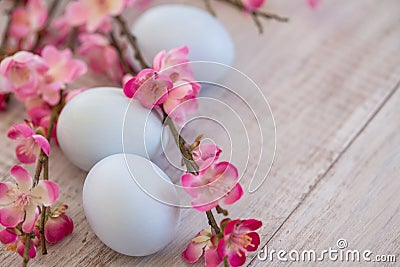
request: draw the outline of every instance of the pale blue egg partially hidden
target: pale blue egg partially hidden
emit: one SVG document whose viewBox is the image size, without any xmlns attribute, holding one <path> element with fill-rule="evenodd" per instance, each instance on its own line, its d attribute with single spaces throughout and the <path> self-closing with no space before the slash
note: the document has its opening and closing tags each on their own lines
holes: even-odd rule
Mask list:
<svg viewBox="0 0 400 267">
<path fill-rule="evenodd" d="M 60 115 L 57 126 L 57 135 L 59 144 L 63 152 L 71 162 L 80 168 L 87 171 L 95 164 L 102 159 L 113 154 L 124 153 L 136 154 L 148 158 L 150 158 L 158 153 L 161 149 L 162 124 L 159 118 L 152 112 L 148 109 L 143 107 L 137 100 L 127 98 L 124 94 L 121 88 L 105 87 L 100 87 L 88 90 L 76 96 L 69 102 L 65 106 Z"/>
<path fill-rule="evenodd" d="M 83 205 L 86 217 L 90 226 L 99 239 L 109 247 L 117 252 L 131 256 L 144 256 L 155 253 L 163 248 L 175 238 L 180 219 L 180 208 L 162 203 L 165 202 L 178 204 L 178 197 L 174 186 L 167 175 L 152 162 L 142 157 L 128 154 L 118 154 L 107 157 L 96 164 L 87 175 L 83 189 Z"/>
<path fill-rule="evenodd" d="M 222 24 L 205 10 L 189 6 L 181 5 L 161 5 L 148 10 L 141 15 L 133 25 L 132 31 L 137 38 L 140 47 L 147 62 L 151 64 L 155 55 L 162 50 L 169 50 L 186 44 L 190 49 L 189 58 L 192 61 L 210 61 L 220 63 L 227 65 L 232 65 L 234 58 L 234 46 L 231 38 L 228 32 Z M 198 64 L 194 64 L 195 76 L 198 80 L 206 80 L 210 82 L 216 82 L 222 78 L 225 72 L 223 68 L 216 66 L 214 68 L 209 65 L 203 67 Z"/>
</svg>

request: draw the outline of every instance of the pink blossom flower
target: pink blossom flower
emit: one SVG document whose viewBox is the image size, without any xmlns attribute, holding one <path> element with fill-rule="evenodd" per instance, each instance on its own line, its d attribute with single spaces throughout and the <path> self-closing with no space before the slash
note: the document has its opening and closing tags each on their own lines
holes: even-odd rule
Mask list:
<svg viewBox="0 0 400 267">
<path fill-rule="evenodd" d="M 163 106 L 165 112 L 178 124 L 183 124 L 186 119 L 186 115 L 195 112 L 198 107 L 198 103 L 196 99 L 200 91 L 201 85 L 194 81 L 193 71 L 189 63 L 189 57 L 188 59 L 189 50 L 187 46 L 182 46 L 166 52 L 167 51 L 162 51 L 156 55 L 153 61 L 153 66 L 154 70 L 169 77 L 174 84 L 172 89 L 170 90 Z"/>
<path fill-rule="evenodd" d="M 193 238 L 185 250 L 182 254 L 182 257 L 189 263 L 194 263 L 198 261 L 204 253 L 205 259 L 205 266 L 210 267 L 218 266 L 222 261 L 217 252 L 217 237 L 212 234 L 211 230 L 207 229 L 204 229 L 198 233 L 195 238 Z"/>
<path fill-rule="evenodd" d="M 196 163 L 198 166 L 202 166 L 204 168 L 208 168 L 210 165 L 218 160 L 219 156 L 222 151 L 217 145 L 213 144 L 202 144 L 192 151 L 193 159 Z M 207 161 L 208 164 L 203 164 Z"/>
<path fill-rule="evenodd" d="M 8 182 L 0 183 L 0 205 L 4 205 L 7 206 L 0 209 L 0 224 L 6 227 L 12 228 L 15 227 L 22 222 L 22 230 L 27 233 L 32 232 L 38 216 L 38 205 L 50 206 L 58 199 L 59 193 L 59 189 L 57 184 L 51 181 L 41 180 L 36 186 L 32 188 L 33 184 L 33 180 L 29 173 L 21 166 L 16 165 L 11 170 L 11 174 L 16 181 L 18 185 Z"/>
<path fill-rule="evenodd" d="M 113 81 L 120 82 L 123 76 L 123 72 L 116 49 L 111 45 L 106 37 L 102 35 L 98 34 L 82 34 L 78 36 L 81 44 L 77 51 L 87 62 L 92 71 L 96 73 L 103 74 L 107 74 Z"/>
<path fill-rule="evenodd" d="M 241 198 L 243 194 L 243 190 L 241 186 L 238 182 L 238 172 L 236 167 L 228 162 L 223 162 L 211 164 L 208 168 L 204 168 L 203 165 L 210 165 L 207 161 L 200 167 L 201 170 L 198 176 L 190 173 L 184 174 L 181 178 L 182 186 L 187 193 L 194 198 L 191 204 L 196 209 L 203 212 L 215 208 L 220 203 L 228 205 L 233 204 Z"/>
<path fill-rule="evenodd" d="M 34 132 L 32 128 L 25 124 L 16 124 L 9 129 L 7 134 L 10 139 L 16 140 L 17 144 L 16 151 L 16 155 L 19 161 L 26 164 L 34 163 L 39 152 L 41 148 L 47 156 L 50 152 L 50 145 L 47 139 L 43 136 Z"/>
<path fill-rule="evenodd" d="M 260 238 L 257 232 L 253 232 L 258 229 L 262 226 L 262 222 L 254 219 L 244 220 L 234 220 L 226 219 L 228 222 L 224 229 L 224 237 L 219 241 L 218 246 L 218 253 L 221 258 L 227 257 L 228 261 L 231 266 L 240 266 L 244 264 L 246 260 L 246 253 L 257 250 L 260 243 Z"/>
<path fill-rule="evenodd" d="M 7 81 L 8 86 L 10 86 L 9 91 L 13 91 L 18 99 L 23 101 L 28 97 L 36 96 L 37 94 L 38 86 L 44 74 L 48 71 L 48 67 L 44 60 L 40 57 L 29 52 L 24 51 L 20 51 L 13 55 L 4 59 L 0 64 L 0 73 L 4 76 Z"/>
<path fill-rule="evenodd" d="M 65 205 L 57 207 L 55 211 L 50 212 L 48 219 L 45 225 L 44 232 L 45 238 L 48 242 L 52 243 L 56 243 L 62 240 L 66 236 L 73 232 L 74 226 L 72 219 L 65 214 L 65 210 L 69 207 Z"/>
<path fill-rule="evenodd" d="M 70 2 L 66 8 L 66 15 L 72 26 L 79 26 L 85 24 L 88 32 L 93 32 L 100 26 L 104 19 L 121 14 L 125 5 L 125 0 L 77 0 L 79 1 Z"/>
<path fill-rule="evenodd" d="M 266 0 L 242 0 L 242 2 L 244 6 L 248 11 L 252 11 L 256 10 L 260 8 L 264 5 L 265 1 Z"/>
<path fill-rule="evenodd" d="M 177 123 L 181 125 L 186 121 L 186 115 L 194 113 L 198 108 L 198 104 L 197 97 L 200 91 L 201 87 L 197 82 L 181 80 L 174 83 L 174 87 L 169 91 L 168 96 L 163 105 L 164 111 Z"/>
<path fill-rule="evenodd" d="M 46 75 L 47 81 L 60 81 L 64 84 L 70 83 L 74 81 L 82 75 L 86 73 L 87 69 L 86 65 L 82 60 L 72 59 L 72 53 L 70 49 L 60 50 L 57 49 L 53 46 L 49 45 L 44 47 L 41 53 L 42 57 L 49 67 L 49 69 Z"/>
<path fill-rule="evenodd" d="M 65 85 L 74 81 L 86 72 L 87 70 L 86 64 L 80 60 L 72 59 L 72 54 L 70 50 L 66 49 L 62 51 L 57 50 L 54 46 L 49 46 L 44 47 L 42 51 L 42 57 L 45 61 L 49 67 L 49 69 L 46 73 L 43 80 L 39 87 L 39 91 L 43 100 L 44 100 L 51 105 L 55 105 L 59 102 L 60 98 L 60 90 L 65 88 Z"/>
<path fill-rule="evenodd" d="M 152 69 L 144 69 L 137 74 L 137 76 L 127 82 L 124 86 L 124 92 L 127 97 L 132 98 L 136 98 L 140 101 L 142 105 L 148 108 L 152 108 L 157 105 L 164 103 L 167 98 L 169 89 L 172 88 L 172 83 L 169 78 L 163 75 L 160 75 Z"/>
<path fill-rule="evenodd" d="M 187 46 L 180 46 L 182 47 L 174 48 L 167 52 L 164 50 L 158 53 L 155 57 L 153 61 L 153 66 L 154 70 L 170 77 L 173 82 L 181 80 L 194 80 L 193 75 L 193 71 L 189 63 L 189 57 L 188 59 L 189 50 Z"/>
<path fill-rule="evenodd" d="M 11 22 L 9 32 L 10 37 L 15 38 L 19 43 L 22 39 L 26 41 L 26 45 L 25 49 L 30 49 L 36 37 L 36 33 L 43 28 L 48 16 L 47 9 L 44 0 L 28 0 L 26 6 L 22 7 L 17 7 L 12 13 L 11 18 Z"/>
<path fill-rule="evenodd" d="M 7 228 L 0 231 L 0 242 L 6 246 L 6 250 L 12 251 L 16 251 L 22 258 L 24 256 L 25 242 L 26 244 L 25 236 L 20 234 L 22 234 L 19 230 L 15 228 Z M 36 247 L 40 246 L 40 242 L 37 234 L 35 237 L 30 239 L 30 243 L 29 252 L 28 254 L 30 258 L 34 258 L 36 255 Z"/>
<path fill-rule="evenodd" d="M 307 3 L 309 7 L 313 9 L 318 8 L 316 7 L 320 4 L 321 0 L 306 0 Z"/>
</svg>

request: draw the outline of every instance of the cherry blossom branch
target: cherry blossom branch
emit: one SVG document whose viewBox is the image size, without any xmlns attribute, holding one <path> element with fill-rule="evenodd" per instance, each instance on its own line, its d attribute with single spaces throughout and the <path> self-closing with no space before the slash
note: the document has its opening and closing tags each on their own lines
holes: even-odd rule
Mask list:
<svg viewBox="0 0 400 267">
<path fill-rule="evenodd" d="M 211 210 L 207 211 L 206 212 L 206 213 L 208 220 L 209 225 L 212 227 L 216 234 L 219 234 L 221 231 L 217 223 L 216 224 L 215 216 L 214 218 L 213 214 Z"/>
<path fill-rule="evenodd" d="M 279 22 L 287 22 L 290 20 L 286 17 L 282 17 L 276 14 L 271 13 L 259 10 L 252 10 L 254 11 L 249 11 L 252 17 L 252 18 L 256 25 L 259 31 L 259 33 L 263 33 L 263 27 L 261 23 L 260 18 L 266 19 L 269 20 L 275 20 Z M 246 10 L 246 8 L 241 1 L 235 0 L 217 0 L 219 1 L 232 6 L 240 10 Z"/>
<path fill-rule="evenodd" d="M 112 44 L 116 50 L 118 54 L 122 67 L 125 73 L 129 73 L 135 75 L 138 73 L 134 70 L 133 70 L 132 66 L 125 61 L 122 50 L 117 40 L 113 31 L 111 31 L 109 35 L 110 39 L 110 40 Z"/>
<path fill-rule="evenodd" d="M 169 126 L 169 128 L 180 151 L 186 166 L 187 166 L 187 170 L 188 172 L 193 174 L 198 175 L 199 171 L 199 167 L 193 159 L 193 156 L 190 150 L 187 145 L 187 143 L 184 138 L 180 135 L 172 119 L 168 116 L 164 110 L 163 109 L 164 117 L 164 123 Z M 209 224 L 215 232 L 218 235 L 221 231 L 219 227 L 211 210 L 208 211 L 206 211 L 206 215 L 208 219 Z"/>
<path fill-rule="evenodd" d="M 205 6 L 209 13 L 215 17 L 216 15 L 216 13 L 211 4 L 211 1 L 209 0 L 204 0 Z"/>
<path fill-rule="evenodd" d="M 14 0 L 13 3 L 13 5 L 7 13 L 8 13 L 8 16 L 6 24 L 1 41 L 0 50 L 0 59 L 2 59 L 2 56 L 6 55 L 8 53 L 4 50 L 6 50 L 6 46 L 8 35 L 9 29 L 11 25 L 11 16 L 14 9 L 19 6 L 19 0 Z"/>
<path fill-rule="evenodd" d="M 31 243 L 30 240 L 30 234 L 25 234 L 25 242 L 23 258 L 23 262 L 22 266 L 25 267 L 27 266 L 30 259 L 29 255 L 30 243 Z"/>
<path fill-rule="evenodd" d="M 48 16 L 46 21 L 42 29 L 38 32 L 37 37 L 32 49 L 33 51 L 37 49 L 39 46 L 46 32 L 46 29 L 49 27 L 56 10 L 58 6 L 61 1 L 57 0 L 53 0 L 48 10 Z"/>
<path fill-rule="evenodd" d="M 49 158 L 41 148 L 40 153 L 35 170 L 34 183 L 34 188 L 38 184 L 42 170 L 43 168 L 43 179 L 48 181 L 49 177 Z M 64 103 L 63 93 L 64 92 L 60 91 L 61 98 L 57 105 L 53 107 L 51 116 L 48 128 L 46 139 L 50 142 L 52 135 L 55 123 L 57 120 L 60 112 Z M 41 239 L 41 243 L 42 255 L 46 255 L 47 251 L 45 239 L 44 234 L 44 229 L 46 218 L 46 214 L 47 208 L 42 204 L 41 221 L 39 232 Z M 25 246 L 26 248 L 26 243 Z"/>
<path fill-rule="evenodd" d="M 130 32 L 126 22 L 122 17 L 122 16 L 119 15 L 115 17 L 115 19 L 118 23 L 121 29 L 123 35 L 125 35 L 133 49 L 135 57 L 139 63 L 142 69 L 149 68 L 149 67 L 145 61 L 145 60 L 138 46 L 136 37 Z"/>
<path fill-rule="evenodd" d="M 68 36 L 68 38 L 65 45 L 67 47 L 65 48 L 69 48 L 72 51 L 76 50 L 75 49 L 75 41 L 77 34 L 78 31 L 76 27 L 73 27 L 70 32 Z"/>
<path fill-rule="evenodd" d="M 187 145 L 187 143 L 185 139 L 180 135 L 173 121 L 164 111 L 164 123 L 169 126 L 171 133 L 173 136 L 176 144 L 180 151 L 182 156 L 188 172 L 197 175 L 199 172 L 199 166 L 194 162 L 192 154 Z"/>
</svg>

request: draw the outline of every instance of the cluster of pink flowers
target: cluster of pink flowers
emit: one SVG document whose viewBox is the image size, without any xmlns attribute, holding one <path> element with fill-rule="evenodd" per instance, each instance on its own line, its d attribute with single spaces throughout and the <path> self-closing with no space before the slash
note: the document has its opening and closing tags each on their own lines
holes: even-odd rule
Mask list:
<svg viewBox="0 0 400 267">
<path fill-rule="evenodd" d="M 168 116 L 176 123 L 181 124 L 185 122 L 186 115 L 197 110 L 198 105 L 197 98 L 201 87 L 195 80 L 193 72 L 188 59 L 189 49 L 185 46 L 167 51 L 162 51 L 154 58 L 152 68 L 143 69 L 134 77 L 127 77 L 124 87 L 124 92 L 127 97 L 138 99 L 144 107 L 157 110 L 161 116 Z M 187 148 L 191 153 L 194 163 L 198 168 L 198 172 L 182 174 L 181 181 L 183 188 L 193 199 L 191 203 L 195 210 L 212 214 L 212 209 L 222 209 L 220 205 L 231 205 L 235 203 L 242 197 L 244 192 L 239 182 L 238 170 L 232 163 L 224 161 L 219 163 L 219 157 L 222 151 L 216 144 L 202 144 L 200 136 L 195 143 Z M 183 258 L 190 263 L 197 262 L 204 253 L 206 266 L 217 266 L 223 261 L 233 266 L 240 266 L 244 264 L 247 252 L 257 251 L 260 241 L 259 235 L 254 231 L 261 227 L 262 223 L 256 219 L 243 220 L 237 219 L 233 220 L 226 218 L 221 221 L 218 232 L 213 228 L 200 231 L 182 254 Z"/>
<path fill-rule="evenodd" d="M 25 2 L 27 3 L 14 9 L 11 15 L 11 21 L 9 30 L 8 35 L 10 43 L 14 46 L 18 48 L 18 50 L 28 50 L 32 49 L 38 37 L 38 34 L 44 27 L 48 17 L 47 9 L 44 0 L 30 0 Z"/>
<path fill-rule="evenodd" d="M 83 61 L 72 58 L 72 52 L 68 49 L 60 50 L 50 45 L 43 48 L 40 55 L 25 51 L 20 51 L 9 57 L 2 60 L 0 64 L 0 75 L 3 81 L 2 86 L 2 90 L 9 93 L 13 93 L 17 99 L 24 103 L 31 121 L 34 126 L 41 126 L 46 131 L 48 127 L 51 111 L 51 107 L 58 104 L 62 96 L 61 92 L 66 89 L 67 85 L 73 82 L 87 71 L 86 65 Z M 29 133 L 23 130 L 22 135 L 26 135 Z M 16 139 L 20 136 L 15 136 Z"/>
<path fill-rule="evenodd" d="M 243 195 L 243 190 L 238 180 L 238 172 L 236 167 L 232 164 L 228 162 L 218 162 L 219 156 L 222 151 L 218 146 L 211 144 L 203 144 L 195 148 L 192 153 L 194 161 L 199 164 L 200 170 L 198 175 L 187 173 L 181 176 L 181 180 L 184 190 L 193 198 L 192 205 L 194 209 L 204 212 L 212 210 L 221 204 L 226 205 L 231 205 L 238 201 Z M 205 258 L 205 265 L 208 267 L 217 266 L 224 260 L 232 266 L 242 266 L 245 262 L 247 252 L 256 251 L 260 243 L 259 235 L 255 231 L 263 224 L 259 221 L 254 219 L 244 220 L 237 219 L 233 220 L 226 218 L 221 221 L 220 226 L 221 232 L 217 233 L 212 229 L 205 229 L 198 233 L 181 255 L 187 262 L 192 263 L 197 262 L 203 254 Z"/>
<path fill-rule="evenodd" d="M 33 179 L 24 167 L 17 165 L 11 169 L 11 175 L 17 183 L 5 182 L 0 182 L 0 225 L 5 228 L 0 231 L 0 242 L 5 245 L 8 250 L 12 250 L 17 252 L 23 257 L 26 237 L 26 234 L 31 235 L 29 253 L 29 257 L 32 258 L 36 256 L 36 248 L 40 243 L 39 225 L 40 225 L 39 215 L 42 207 L 49 207 L 57 201 L 59 196 L 59 187 L 55 182 L 42 180 L 35 185 Z M 73 222 L 65 213 L 66 207 L 50 212 L 44 228 L 46 241 L 54 243 L 59 241 L 72 232 L 73 228 Z"/>
<path fill-rule="evenodd" d="M 216 235 L 211 229 L 204 229 L 197 234 L 191 241 L 184 252 L 183 251 L 182 256 L 188 263 L 196 263 L 204 254 L 205 260 L 205 266 L 210 267 L 214 267 L 219 266 L 224 260 L 232 266 L 241 266 L 246 262 L 246 253 L 256 251 L 260 243 L 260 238 L 256 230 L 262 226 L 262 222 L 254 219 L 244 220 L 232 220 L 227 218 L 222 220 L 220 225 L 222 233 Z"/>
<path fill-rule="evenodd" d="M 144 69 L 137 74 L 137 76 L 126 82 L 124 86 L 124 92 L 127 97 L 138 99 L 146 108 L 154 108 L 163 111 L 171 117 L 176 123 L 181 124 L 185 121 L 186 115 L 195 112 L 198 107 L 198 103 L 196 99 L 202 87 L 195 81 L 193 73 L 189 64 L 188 55 L 189 51 L 186 45 L 169 51 L 162 51 L 155 56 L 152 69 Z"/>
</svg>

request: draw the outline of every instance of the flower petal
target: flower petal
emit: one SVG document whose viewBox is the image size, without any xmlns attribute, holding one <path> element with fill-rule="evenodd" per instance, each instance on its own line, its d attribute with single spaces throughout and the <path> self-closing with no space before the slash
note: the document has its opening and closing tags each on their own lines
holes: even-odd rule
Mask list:
<svg viewBox="0 0 400 267">
<path fill-rule="evenodd" d="M 205 246 L 205 244 L 203 243 L 195 243 L 191 241 L 185 250 L 185 251 L 182 252 L 182 257 L 189 263 L 194 263 L 198 261 L 202 255 L 203 253 L 203 249 Z"/>
<path fill-rule="evenodd" d="M 210 248 L 205 250 L 205 266 L 210 267 L 217 267 L 222 261 L 222 260 L 219 256 L 216 248 L 212 249 Z"/>
<path fill-rule="evenodd" d="M 193 201 L 192 200 L 192 204 L 191 202 L 193 208 L 199 211 L 204 212 L 208 211 L 214 208 L 218 205 L 218 201 L 213 201 L 209 203 L 208 202 L 201 199 L 197 199 Z"/>
<path fill-rule="evenodd" d="M 232 233 L 238 223 L 240 223 L 240 220 L 238 219 L 230 221 L 225 227 L 224 234 L 224 235 L 228 235 L 228 234 Z"/>
<path fill-rule="evenodd" d="M 239 227 L 239 230 L 242 231 L 253 231 L 258 229 L 262 226 L 262 222 L 258 220 L 254 219 L 249 219 L 247 220 L 243 220 Z"/>
<path fill-rule="evenodd" d="M 50 145 L 48 141 L 44 136 L 37 134 L 36 134 L 32 136 L 35 141 L 48 157 L 49 154 L 50 152 Z"/>
<path fill-rule="evenodd" d="M 16 226 L 19 223 L 23 221 L 24 217 L 24 213 L 23 211 L 19 211 L 19 209 L 12 207 L 6 207 L 0 209 L 0 224 L 4 226 L 4 227 L 8 227 L 12 228 Z"/>
<path fill-rule="evenodd" d="M 22 143 L 16 147 L 16 154 L 17 158 L 21 163 L 28 164 L 34 163 L 36 160 L 36 154 L 31 151 L 32 150 L 27 150 L 27 145 L 25 141 L 24 143 Z"/>
<path fill-rule="evenodd" d="M 227 195 L 222 198 L 221 201 L 223 204 L 230 205 L 234 203 L 240 199 L 243 196 L 244 192 L 240 184 L 238 183 L 237 183 L 232 190 L 227 193 Z"/>
<path fill-rule="evenodd" d="M 234 267 L 238 266 L 242 266 L 245 262 L 246 261 L 246 257 L 245 253 L 240 253 L 239 255 L 236 251 L 232 250 L 228 254 L 228 261 L 230 265 Z"/>
<path fill-rule="evenodd" d="M 58 184 L 52 181 L 41 180 L 36 187 L 32 189 L 31 194 L 31 196 L 35 197 L 41 200 L 38 202 L 46 206 L 49 206 L 56 202 L 59 196 L 59 189 Z"/>
<path fill-rule="evenodd" d="M 31 136 L 35 133 L 34 132 L 28 125 L 24 124 L 17 124 L 15 125 L 11 126 L 7 133 L 7 136 L 12 139 L 16 139 L 20 137 L 22 137 L 26 138 Z"/>
<path fill-rule="evenodd" d="M 23 192 L 27 192 L 31 189 L 33 184 L 33 180 L 31 176 L 26 169 L 21 166 L 17 165 L 15 165 L 11 170 L 11 174 L 17 182 L 19 190 Z"/>
<path fill-rule="evenodd" d="M 31 204 L 25 207 L 25 219 L 22 225 L 22 230 L 27 233 L 29 233 L 33 231 L 33 229 L 38 217 L 38 210 L 36 205 L 32 204 Z"/>
<path fill-rule="evenodd" d="M 7 194 L 10 190 L 11 189 L 15 189 L 15 187 L 13 184 L 4 182 L 1 182 L 0 185 L 0 205 L 4 205 L 12 203 L 14 200 Z"/>
<path fill-rule="evenodd" d="M 73 229 L 73 223 L 71 219 L 67 216 L 65 214 L 61 214 L 59 217 L 55 217 L 55 218 L 50 217 L 45 226 L 44 232 L 46 240 L 51 243 L 56 243 L 63 239 L 68 234 L 72 233 Z"/>
<path fill-rule="evenodd" d="M 251 240 L 251 244 L 245 248 L 248 251 L 253 251 L 257 250 L 258 247 L 260 243 L 260 238 L 258 233 L 254 232 L 251 232 L 246 234 L 253 240 Z"/>
<path fill-rule="evenodd" d="M 24 251 L 25 245 L 23 241 L 19 240 L 17 244 L 17 250 L 18 254 L 22 257 L 24 256 Z M 34 258 L 36 255 L 36 248 L 33 243 L 34 242 L 30 241 L 30 245 L 29 252 L 28 254 L 30 258 Z"/>
<path fill-rule="evenodd" d="M 7 228 L 0 231 L 0 242 L 5 245 L 12 243 L 14 243 L 17 239 L 18 236 L 17 236 L 12 228 Z"/>
<path fill-rule="evenodd" d="M 189 173 L 185 173 L 187 174 L 183 174 L 181 178 L 181 182 L 184 190 L 191 196 L 195 198 L 196 197 L 198 196 L 198 190 L 196 190 L 196 186 L 197 187 L 195 184 L 196 176 L 193 175 Z"/>
</svg>

